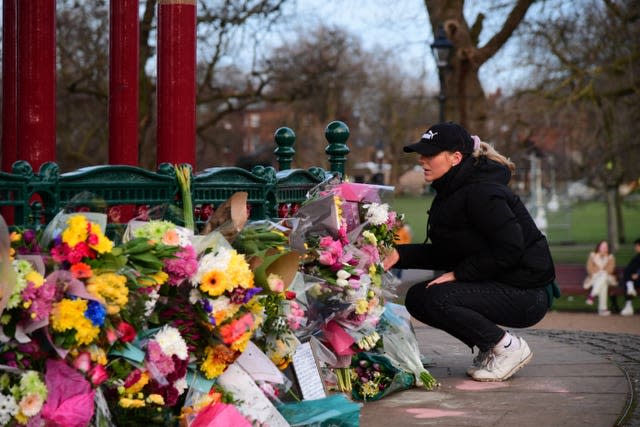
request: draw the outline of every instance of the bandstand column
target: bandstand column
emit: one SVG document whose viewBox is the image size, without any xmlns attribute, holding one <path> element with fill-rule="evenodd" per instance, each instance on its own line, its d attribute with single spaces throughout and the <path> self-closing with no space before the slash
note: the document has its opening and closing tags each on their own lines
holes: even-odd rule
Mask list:
<svg viewBox="0 0 640 427">
<path fill-rule="evenodd" d="M 110 0 L 109 66 L 109 164 L 116 164 L 138 166 L 138 117 L 139 103 L 138 99 L 139 53 L 139 39 L 138 0 Z"/>
<path fill-rule="evenodd" d="M 17 4 L 18 0 L 3 0 L 3 7 L 2 38 L 3 36 L 2 51 L 2 141 L 2 171 L 11 172 L 11 166 L 18 159 L 17 136 Z"/>
<path fill-rule="evenodd" d="M 196 55 L 196 0 L 159 0 L 158 5 L 157 111 L 157 163 L 188 163 L 195 167 L 195 123 Z"/>
<path fill-rule="evenodd" d="M 17 77 L 17 125 L 18 158 L 29 162 L 35 172 L 43 163 L 56 160 L 56 67 L 55 6 L 55 0 L 23 0 L 18 2 L 17 24 L 18 28 L 17 53 L 18 60 Z"/>
</svg>

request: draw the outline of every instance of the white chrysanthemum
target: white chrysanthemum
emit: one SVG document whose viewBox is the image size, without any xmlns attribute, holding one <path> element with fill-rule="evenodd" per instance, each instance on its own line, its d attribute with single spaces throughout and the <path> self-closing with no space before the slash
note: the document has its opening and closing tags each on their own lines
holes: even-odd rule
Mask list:
<svg viewBox="0 0 640 427">
<path fill-rule="evenodd" d="M 205 255 L 200 259 L 197 272 L 191 280 L 194 285 L 200 284 L 203 275 L 208 272 L 215 270 L 226 271 L 228 265 L 235 251 L 226 248 L 222 248 L 217 251 L 209 253 Z"/>
<path fill-rule="evenodd" d="M 7 395 L 0 393 L 0 425 L 7 425 L 11 420 L 17 413 L 19 409 L 17 403 L 12 395 Z"/>
<path fill-rule="evenodd" d="M 153 289 L 148 295 L 148 299 L 145 303 L 145 316 L 150 316 L 153 312 L 155 310 L 156 304 L 160 296 L 156 289 Z"/>
<path fill-rule="evenodd" d="M 379 204 L 375 202 L 364 206 L 367 210 L 365 217 L 372 225 L 381 225 L 385 223 L 388 219 L 388 213 L 389 205 L 385 203 Z"/>
<path fill-rule="evenodd" d="M 176 229 L 179 239 L 179 243 L 178 243 L 180 247 L 185 247 L 191 245 L 192 245 L 193 237 L 194 234 L 193 231 L 186 228 L 181 227 L 177 227 L 177 229 Z"/>
<path fill-rule="evenodd" d="M 179 395 L 182 395 L 187 388 L 188 388 L 188 384 L 186 380 L 186 374 L 185 376 L 177 380 L 173 383 L 173 386 L 177 391 Z"/>
<path fill-rule="evenodd" d="M 188 357 L 188 352 L 187 345 L 177 328 L 166 325 L 156 334 L 155 339 L 158 343 L 164 354 L 171 356 L 175 355 L 180 359 L 185 361 Z"/>
</svg>

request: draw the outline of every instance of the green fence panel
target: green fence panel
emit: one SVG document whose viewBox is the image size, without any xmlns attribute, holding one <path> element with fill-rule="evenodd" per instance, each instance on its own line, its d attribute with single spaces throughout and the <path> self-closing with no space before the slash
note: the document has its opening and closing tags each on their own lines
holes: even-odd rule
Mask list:
<svg viewBox="0 0 640 427">
<path fill-rule="evenodd" d="M 136 166 L 120 165 L 108 165 L 92 166 L 61 174 L 55 162 L 44 163 L 36 174 L 26 161 L 16 161 L 10 173 L 0 171 L 0 209 L 11 228 L 42 228 L 61 211 L 88 211 L 105 213 L 108 218 L 107 235 L 116 239 L 131 218 L 167 219 L 182 225 L 184 221 L 182 209 L 182 196 L 174 165 L 163 162 L 155 173 Z M 331 122 L 324 133 L 329 144 L 325 150 L 329 156 L 330 172 L 317 166 L 306 169 L 291 169 L 294 153 L 295 134 L 288 127 L 276 130 L 275 138 L 278 148 L 274 151 L 281 171 L 277 172 L 273 167 L 256 166 L 250 171 L 236 167 L 212 167 L 191 175 L 191 195 L 196 228 L 201 227 L 216 208 L 237 192 L 246 192 L 250 220 L 259 220 L 293 215 L 311 189 L 334 175 L 344 175 L 344 162 L 349 151 L 345 143 L 349 135 L 348 127 L 343 122 Z"/>
<path fill-rule="evenodd" d="M 1 211 L 7 222 L 21 224 L 27 223 L 30 214 L 28 186 L 30 176 L 16 175 L 4 172 L 0 172 L 0 201 Z"/>
<path fill-rule="evenodd" d="M 168 164 L 161 164 L 156 173 L 135 166 L 121 165 L 104 165 L 87 167 L 60 175 L 57 188 L 59 208 L 71 211 L 89 211 L 106 213 L 108 218 L 107 235 L 116 239 L 128 221 L 134 217 L 158 219 L 168 219 L 180 224 L 184 223 L 179 209 L 175 209 L 180 205 L 180 196 L 173 166 Z"/>
<path fill-rule="evenodd" d="M 273 167 L 256 166 L 250 171 L 236 167 L 214 167 L 206 169 L 193 176 L 192 183 L 192 198 L 197 225 L 202 225 L 208 218 L 213 210 L 237 192 L 248 192 L 247 201 L 249 212 L 249 217 L 252 221 L 276 217 L 276 173 Z"/>
</svg>

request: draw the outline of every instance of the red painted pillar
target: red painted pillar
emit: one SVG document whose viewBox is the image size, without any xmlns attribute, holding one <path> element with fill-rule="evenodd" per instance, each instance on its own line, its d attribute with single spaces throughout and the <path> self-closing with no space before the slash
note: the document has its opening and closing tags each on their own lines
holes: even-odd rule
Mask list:
<svg viewBox="0 0 640 427">
<path fill-rule="evenodd" d="M 17 86 L 18 136 L 18 158 L 29 162 L 34 170 L 37 171 L 44 162 L 56 160 L 56 51 L 55 24 L 55 0 L 22 0 L 18 2 L 18 70 Z"/>
<path fill-rule="evenodd" d="M 3 19 L 2 32 L 3 42 L 2 49 L 3 53 L 2 58 L 2 163 L 1 169 L 6 172 L 11 172 L 11 166 L 18 159 L 17 136 L 17 4 L 18 0 L 3 0 Z"/>
<path fill-rule="evenodd" d="M 196 77 L 196 0 L 159 0 L 158 5 L 157 112 L 157 163 L 188 163 L 195 167 L 195 99 Z"/>
<path fill-rule="evenodd" d="M 138 85 L 139 41 L 138 0 L 110 0 L 109 87 L 109 164 L 138 165 Z"/>
</svg>

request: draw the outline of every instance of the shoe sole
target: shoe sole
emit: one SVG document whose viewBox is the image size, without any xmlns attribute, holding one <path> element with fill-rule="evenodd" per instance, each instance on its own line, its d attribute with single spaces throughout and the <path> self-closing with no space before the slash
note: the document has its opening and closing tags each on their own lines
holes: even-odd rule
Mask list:
<svg viewBox="0 0 640 427">
<path fill-rule="evenodd" d="M 501 382 L 507 380 L 527 364 L 529 363 L 533 356 L 533 353 L 530 351 L 528 355 L 517 365 L 501 378 L 472 378 L 476 381 L 483 382 Z"/>
</svg>

